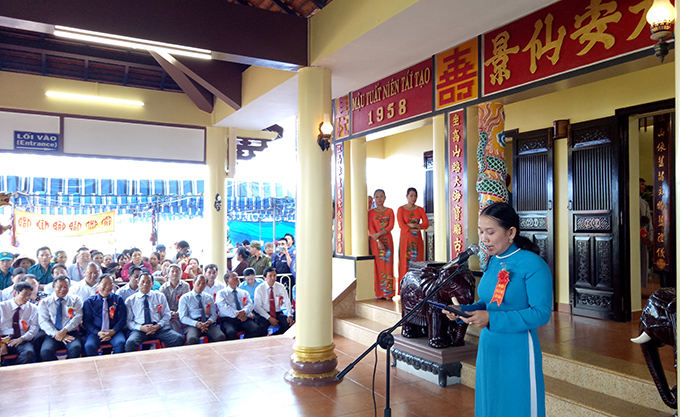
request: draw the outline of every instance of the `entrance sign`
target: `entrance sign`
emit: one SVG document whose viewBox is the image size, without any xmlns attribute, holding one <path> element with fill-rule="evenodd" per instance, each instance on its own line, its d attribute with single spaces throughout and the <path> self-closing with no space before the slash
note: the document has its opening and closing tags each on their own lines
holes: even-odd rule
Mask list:
<svg viewBox="0 0 680 417">
<path fill-rule="evenodd" d="M 115 232 L 115 212 L 111 211 L 102 213 L 85 215 L 62 215 L 55 216 L 31 213 L 24 211 L 15 210 L 14 215 L 14 229 L 18 235 L 25 234 L 66 237 L 90 235 L 94 234 Z"/>
<path fill-rule="evenodd" d="M 427 113 L 432 112 L 433 108 L 432 98 L 433 90 L 433 81 L 432 58 L 394 74 L 375 83 L 351 93 L 352 125 L 352 134 L 363 132 Z"/>
<path fill-rule="evenodd" d="M 21 131 L 14 131 L 14 149 L 46 151 L 57 152 L 59 149 L 59 134 L 47 133 L 41 133 Z"/>
<path fill-rule="evenodd" d="M 484 75 L 483 86 L 485 95 L 496 93 L 624 55 L 643 49 L 651 48 L 654 43 L 650 38 L 645 17 L 653 2 L 649 0 L 564 0 L 556 3 L 500 28 L 483 35 L 483 61 Z"/>
</svg>

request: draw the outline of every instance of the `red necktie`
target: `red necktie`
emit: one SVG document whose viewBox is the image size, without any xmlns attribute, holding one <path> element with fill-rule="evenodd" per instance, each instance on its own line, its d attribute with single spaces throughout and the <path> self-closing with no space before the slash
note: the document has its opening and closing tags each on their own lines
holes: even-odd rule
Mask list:
<svg viewBox="0 0 680 417">
<path fill-rule="evenodd" d="M 270 287 L 270 296 L 269 301 L 270 305 L 269 310 L 269 314 L 274 318 L 276 318 L 276 308 L 273 290 L 273 287 Z"/>
</svg>

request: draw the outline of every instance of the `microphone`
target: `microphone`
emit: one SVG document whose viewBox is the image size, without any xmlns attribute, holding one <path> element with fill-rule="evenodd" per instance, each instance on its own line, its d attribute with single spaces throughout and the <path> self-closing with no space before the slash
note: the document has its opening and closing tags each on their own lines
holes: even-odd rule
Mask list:
<svg viewBox="0 0 680 417">
<path fill-rule="evenodd" d="M 463 252 L 462 252 L 455 258 L 442 267 L 441 270 L 445 270 L 454 265 L 460 265 L 467 261 L 470 256 L 475 255 L 479 252 L 480 248 L 477 244 L 472 244 Z"/>
</svg>

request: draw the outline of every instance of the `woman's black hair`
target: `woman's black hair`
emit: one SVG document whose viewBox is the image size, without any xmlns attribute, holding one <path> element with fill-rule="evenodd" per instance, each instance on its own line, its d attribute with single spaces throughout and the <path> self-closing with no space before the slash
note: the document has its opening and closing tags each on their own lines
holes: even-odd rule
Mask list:
<svg viewBox="0 0 680 417">
<path fill-rule="evenodd" d="M 376 189 L 373 194 L 374 198 L 375 196 L 375 194 L 379 192 L 382 192 L 384 196 L 385 195 L 386 195 L 384 190 L 382 189 Z M 408 195 L 408 192 L 407 193 Z"/>
<path fill-rule="evenodd" d="M 410 186 L 407 190 L 406 196 L 407 195 L 408 197 L 408 195 L 411 191 L 415 192 L 417 197 L 418 193 L 416 189 L 417 188 L 411 187 Z"/>
<path fill-rule="evenodd" d="M 540 250 L 538 246 L 529 239 L 519 234 L 520 229 L 519 218 L 513 207 L 506 203 L 502 203 L 498 202 L 486 207 L 480 214 L 480 216 L 486 216 L 495 219 L 503 229 L 508 230 L 513 227 L 515 227 L 516 231 L 514 242 L 520 249 L 529 250 L 540 255 Z"/>
<path fill-rule="evenodd" d="M 249 251 L 244 247 L 240 247 L 237 251 L 237 256 L 240 255 L 243 260 L 246 261 L 249 259 L 250 255 Z"/>
</svg>

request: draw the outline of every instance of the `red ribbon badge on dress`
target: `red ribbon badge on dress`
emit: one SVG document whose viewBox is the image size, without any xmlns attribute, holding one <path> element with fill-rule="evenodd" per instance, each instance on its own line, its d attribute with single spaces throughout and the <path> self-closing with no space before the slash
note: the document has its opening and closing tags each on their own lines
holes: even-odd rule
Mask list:
<svg viewBox="0 0 680 417">
<path fill-rule="evenodd" d="M 112 318 L 113 320 L 116 309 L 116 304 L 115 304 L 109 308 L 109 316 L 111 320 Z"/>
<path fill-rule="evenodd" d="M 21 319 L 21 324 L 24 331 L 27 332 L 28 330 L 28 325 L 26 321 L 22 320 Z"/>
<path fill-rule="evenodd" d="M 213 300 L 216 301 L 216 297 L 217 293 L 213 293 Z"/>
<path fill-rule="evenodd" d="M 158 314 L 161 315 L 162 315 L 162 313 L 163 305 L 157 305 Z"/>
<path fill-rule="evenodd" d="M 509 282 L 509 271 L 504 267 L 498 274 L 498 282 L 494 291 L 494 294 L 490 303 L 490 304 L 496 301 L 498 306 L 500 306 L 503 300 L 507 285 Z"/>
<path fill-rule="evenodd" d="M 279 307 L 282 307 L 283 305 L 283 297 L 281 296 L 277 297 L 279 298 Z"/>
<path fill-rule="evenodd" d="M 247 304 L 247 297 L 243 297 L 242 304 L 242 305 L 244 308 Z"/>
<path fill-rule="evenodd" d="M 176 298 L 177 296 L 177 298 L 178 303 L 181 297 L 181 295 L 177 295 Z"/>
<path fill-rule="evenodd" d="M 68 307 L 67 312 L 69 319 L 72 319 L 74 315 L 74 307 Z"/>
<path fill-rule="evenodd" d="M 206 306 L 206 314 L 209 315 L 210 315 L 211 302 L 210 304 L 209 302 Z"/>
</svg>

